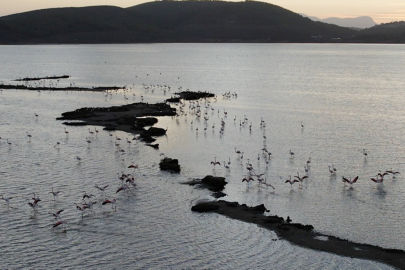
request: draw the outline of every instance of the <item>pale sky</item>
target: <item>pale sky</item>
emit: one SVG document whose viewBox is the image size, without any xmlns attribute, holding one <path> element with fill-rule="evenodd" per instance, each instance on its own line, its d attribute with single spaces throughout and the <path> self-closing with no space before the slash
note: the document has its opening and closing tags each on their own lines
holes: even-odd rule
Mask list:
<svg viewBox="0 0 405 270">
<path fill-rule="evenodd" d="M 335 17 L 346 18 L 364 16 L 369 16 L 373 18 L 376 23 L 384 23 L 396 21 L 405 21 L 405 0 L 305 0 L 261 0 L 287 9 L 291 11 L 317 17 L 321 19 L 329 17 Z M 80 7 L 85 6 L 108 5 L 121 7 L 125 8 L 143 3 L 152 1 L 134 0 L 56 0 L 1 0 L 0 16 L 24 12 L 33 10 L 60 7 Z"/>
</svg>

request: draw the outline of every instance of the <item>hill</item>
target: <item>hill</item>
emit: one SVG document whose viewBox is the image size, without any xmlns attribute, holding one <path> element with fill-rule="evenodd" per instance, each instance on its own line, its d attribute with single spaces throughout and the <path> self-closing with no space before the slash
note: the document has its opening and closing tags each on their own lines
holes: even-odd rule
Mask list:
<svg viewBox="0 0 405 270">
<path fill-rule="evenodd" d="M 350 29 L 314 21 L 275 5 L 259 2 L 185 1 L 159 1 L 146 3 L 128 8 L 122 8 L 110 6 L 98 6 L 79 8 L 63 8 L 39 10 L 0 17 L 0 44 L 30 44 L 53 43 L 127 43 L 150 42 L 329 42 L 338 38 L 345 41 L 356 33 Z"/>
<path fill-rule="evenodd" d="M 360 42 L 369 43 L 373 42 L 374 43 L 405 43 L 405 24 L 404 20 L 399 22 L 395 22 L 377 25 L 373 27 L 360 31 L 356 37 L 356 41 Z"/>
</svg>

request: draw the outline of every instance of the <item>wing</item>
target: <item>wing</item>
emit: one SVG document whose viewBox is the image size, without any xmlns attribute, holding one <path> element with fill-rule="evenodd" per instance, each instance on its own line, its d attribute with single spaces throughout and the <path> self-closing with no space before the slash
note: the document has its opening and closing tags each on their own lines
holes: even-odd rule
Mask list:
<svg viewBox="0 0 405 270">
<path fill-rule="evenodd" d="M 360 176 L 356 176 L 352 181 L 352 183 L 358 182 L 357 181 L 359 177 Z"/>
</svg>

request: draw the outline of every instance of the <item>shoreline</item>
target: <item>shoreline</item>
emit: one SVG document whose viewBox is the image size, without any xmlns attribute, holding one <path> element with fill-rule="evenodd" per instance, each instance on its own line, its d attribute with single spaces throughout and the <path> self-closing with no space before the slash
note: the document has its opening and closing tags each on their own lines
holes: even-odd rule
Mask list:
<svg viewBox="0 0 405 270">
<path fill-rule="evenodd" d="M 286 240 L 293 244 L 310 249 L 332 253 L 343 256 L 354 258 L 365 259 L 379 262 L 401 269 L 405 269 L 405 251 L 396 249 L 389 249 L 367 244 L 356 243 L 336 237 L 319 233 L 313 230 L 313 225 L 304 225 L 297 223 L 286 222 L 282 217 L 274 216 L 270 216 L 262 215 L 266 212 L 270 212 L 262 205 L 253 207 L 249 207 L 244 204 L 241 205 L 236 202 L 229 202 L 222 200 L 218 201 L 205 202 L 192 206 L 192 211 L 201 212 L 211 212 L 223 215 L 227 217 L 245 222 L 252 223 L 273 231 L 282 239 Z"/>
</svg>

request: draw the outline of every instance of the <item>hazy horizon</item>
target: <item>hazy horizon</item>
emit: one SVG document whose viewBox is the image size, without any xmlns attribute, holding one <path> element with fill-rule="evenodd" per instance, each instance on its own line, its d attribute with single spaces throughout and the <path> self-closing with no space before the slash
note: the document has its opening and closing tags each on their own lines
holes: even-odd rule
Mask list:
<svg viewBox="0 0 405 270">
<path fill-rule="evenodd" d="M 377 24 L 405 20 L 405 3 L 398 0 L 392 0 L 388 2 L 384 0 L 359 0 L 355 2 L 347 0 L 332 0 L 327 2 L 319 0 L 310 0 L 303 2 L 292 0 L 273 0 L 271 1 L 264 1 L 284 8 L 299 14 L 304 14 L 322 19 L 331 17 L 346 18 L 351 18 L 363 16 L 370 16 Z M 116 6 L 125 8 L 152 1 L 134 0 L 82 0 L 62 0 L 58 1 L 40 0 L 29 2 L 22 0 L 3 0 L 2 8 L 0 12 L 0 17 L 13 14 L 42 9 L 68 7 L 79 7 L 105 5 Z"/>
</svg>

